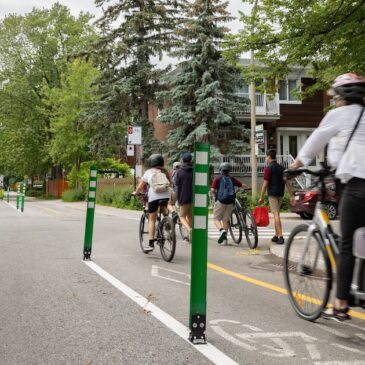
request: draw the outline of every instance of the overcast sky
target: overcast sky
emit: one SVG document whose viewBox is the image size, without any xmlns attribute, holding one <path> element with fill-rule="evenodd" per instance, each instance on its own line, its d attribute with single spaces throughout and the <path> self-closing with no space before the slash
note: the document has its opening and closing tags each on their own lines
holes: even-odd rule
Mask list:
<svg viewBox="0 0 365 365">
<path fill-rule="evenodd" d="M 0 0 L 0 18 L 2 18 L 6 15 L 10 13 L 14 13 L 23 14 L 31 11 L 33 7 L 42 8 L 50 8 L 57 0 Z M 93 0 L 59 0 L 60 3 L 69 7 L 73 15 L 78 15 L 82 11 L 89 12 L 97 17 L 101 15 L 101 9 L 96 7 Z M 241 10 L 241 11 L 248 8 L 242 4 L 242 0 L 230 0 L 228 9 L 234 17 L 239 17 L 238 11 Z M 238 19 L 228 25 L 234 33 L 236 31 L 241 27 Z"/>
</svg>

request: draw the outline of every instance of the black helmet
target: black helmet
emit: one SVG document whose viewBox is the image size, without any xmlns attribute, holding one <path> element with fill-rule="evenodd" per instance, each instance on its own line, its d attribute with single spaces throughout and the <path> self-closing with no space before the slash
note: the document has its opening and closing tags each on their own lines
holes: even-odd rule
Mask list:
<svg viewBox="0 0 365 365">
<path fill-rule="evenodd" d="M 154 167 L 159 166 L 163 167 L 164 165 L 164 159 L 162 155 L 160 154 L 153 154 L 149 157 L 148 162 L 150 167 Z"/>
<path fill-rule="evenodd" d="M 231 165 L 229 164 L 230 163 L 224 162 L 220 164 L 220 168 L 219 168 L 221 172 L 230 172 L 231 168 Z"/>
</svg>

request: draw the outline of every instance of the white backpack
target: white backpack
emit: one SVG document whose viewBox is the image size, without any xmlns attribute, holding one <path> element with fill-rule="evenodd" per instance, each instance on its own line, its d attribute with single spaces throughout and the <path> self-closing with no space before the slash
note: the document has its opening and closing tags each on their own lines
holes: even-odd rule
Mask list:
<svg viewBox="0 0 365 365">
<path fill-rule="evenodd" d="M 170 184 L 170 183 L 165 173 L 158 169 L 155 169 L 155 171 L 151 178 L 151 182 L 150 183 L 152 190 L 156 193 L 163 193 L 168 191 Z"/>
</svg>

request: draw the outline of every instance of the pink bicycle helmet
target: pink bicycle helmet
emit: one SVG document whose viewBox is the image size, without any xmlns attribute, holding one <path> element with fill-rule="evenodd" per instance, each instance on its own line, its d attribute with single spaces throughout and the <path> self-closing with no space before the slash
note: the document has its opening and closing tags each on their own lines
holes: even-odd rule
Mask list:
<svg viewBox="0 0 365 365">
<path fill-rule="evenodd" d="M 339 95 L 346 99 L 347 98 L 365 98 L 365 78 L 361 76 L 354 73 L 347 73 L 339 76 L 335 79 L 332 88 L 335 94 Z"/>
</svg>

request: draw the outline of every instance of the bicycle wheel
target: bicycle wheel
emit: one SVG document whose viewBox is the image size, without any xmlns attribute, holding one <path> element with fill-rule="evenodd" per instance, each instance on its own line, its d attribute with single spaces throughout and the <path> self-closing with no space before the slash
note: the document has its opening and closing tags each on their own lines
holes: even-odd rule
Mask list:
<svg viewBox="0 0 365 365">
<path fill-rule="evenodd" d="M 235 208 L 232 212 L 231 216 L 230 223 L 229 231 L 233 241 L 238 244 L 241 242 L 242 238 L 242 224 L 237 209 Z"/>
<path fill-rule="evenodd" d="M 148 213 L 143 213 L 140 220 L 139 231 L 140 246 L 143 253 L 147 253 L 151 252 L 150 250 L 146 250 L 145 247 L 148 246 L 149 242 L 149 218 Z"/>
<path fill-rule="evenodd" d="M 176 247 L 176 237 L 175 226 L 171 218 L 169 217 L 164 217 L 161 224 L 162 224 L 162 229 L 161 231 L 162 235 L 160 243 L 160 248 L 161 254 L 164 260 L 168 262 L 170 262 L 173 258 L 175 253 Z"/>
<path fill-rule="evenodd" d="M 251 211 L 252 210 L 246 209 L 243 213 L 243 220 L 244 224 L 243 229 L 245 233 L 246 239 L 248 245 L 251 249 L 255 249 L 257 247 L 258 243 L 258 231 L 256 223 Z"/>
<path fill-rule="evenodd" d="M 290 302 L 297 314 L 302 318 L 311 321 L 313 321 L 319 318 L 328 301 L 332 284 L 332 273 L 329 259 L 321 238 L 317 232 L 309 237 L 307 242 L 308 225 L 303 224 L 294 228 L 286 244 L 284 256 L 284 278 Z"/>
</svg>

